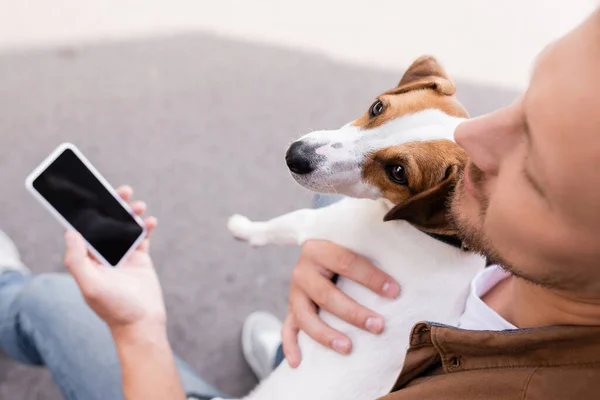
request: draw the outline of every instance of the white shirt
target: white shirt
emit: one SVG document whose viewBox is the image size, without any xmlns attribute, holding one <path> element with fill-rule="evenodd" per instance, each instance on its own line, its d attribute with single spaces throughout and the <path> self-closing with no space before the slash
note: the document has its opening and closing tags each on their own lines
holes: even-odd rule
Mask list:
<svg viewBox="0 0 600 400">
<path fill-rule="evenodd" d="M 489 267 L 478 273 L 471 283 L 471 289 L 466 303 L 465 310 L 458 323 L 458 327 L 462 329 L 473 330 L 486 330 L 497 331 L 517 328 L 503 318 L 485 303 L 481 299 L 490 289 L 503 280 L 510 276 L 510 273 L 496 265 Z"/>
</svg>

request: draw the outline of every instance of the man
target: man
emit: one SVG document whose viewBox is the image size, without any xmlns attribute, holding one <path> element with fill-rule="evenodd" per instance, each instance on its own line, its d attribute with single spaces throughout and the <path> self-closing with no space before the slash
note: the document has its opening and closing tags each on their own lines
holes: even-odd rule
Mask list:
<svg viewBox="0 0 600 400">
<path fill-rule="evenodd" d="M 455 134 L 456 141 L 467 151 L 470 159 L 463 181 L 459 183 L 452 204 L 452 213 L 465 240 L 471 248 L 482 252 L 505 268 L 492 267 L 476 278 L 459 327 L 475 330 L 496 330 L 530 328 L 503 332 L 472 332 L 426 324 L 416 325 L 404 369 L 391 393 L 384 399 L 503 399 L 508 398 L 589 399 L 598 397 L 600 372 L 600 211 L 600 178 L 591 167 L 600 156 L 600 101 L 594 93 L 600 85 L 600 12 L 596 12 L 578 28 L 546 49 L 537 60 L 528 90 L 512 105 L 489 115 L 468 121 L 459 126 Z M 342 262 L 334 269 L 301 262 L 296 269 L 290 293 L 290 313 L 284 325 L 283 336 L 287 359 L 294 366 L 302 359 L 294 339 L 299 328 L 320 342 L 344 354 L 352 350 L 348 338 L 326 326 L 316 316 L 314 303 L 358 326 L 367 327 L 369 319 L 377 316 L 337 294 L 332 286 L 324 283 L 333 272 L 340 272 L 380 292 L 386 278 L 376 275 L 364 260 L 334 248 Z"/>
<path fill-rule="evenodd" d="M 600 177 L 592 168 L 600 155 L 600 100 L 595 93 L 600 86 L 600 11 L 596 12 L 575 30 L 547 48 L 538 59 L 527 92 L 511 106 L 492 114 L 465 122 L 456 130 L 456 140 L 469 153 L 470 163 L 463 181 L 458 186 L 451 210 L 468 244 L 502 265 L 509 273 L 493 266 L 474 280 L 474 290 L 459 325 L 466 330 L 423 323 L 415 327 L 403 372 L 385 400 L 440 399 L 595 399 L 600 388 L 600 270 L 597 266 L 600 253 Z M 68 233 L 66 263 L 89 305 L 108 325 L 103 342 L 113 338 L 122 369 L 123 391 L 126 399 L 183 399 L 185 383 L 166 338 L 165 315 L 160 289 L 147 252 L 147 241 L 121 269 L 101 269 L 89 258 L 79 235 Z M 341 273 L 388 297 L 402 296 L 397 284 L 362 258 L 332 244 L 314 241 L 305 245 L 290 288 L 290 313 L 282 329 L 287 361 L 296 366 L 302 359 L 294 338 L 300 328 L 315 339 L 341 353 L 352 352 L 349 339 L 325 325 L 317 317 L 315 303 L 346 320 L 365 328 L 384 325 L 379 316 L 342 296 L 330 282 L 333 273 Z M 49 350 L 40 345 L 45 334 L 52 335 L 52 327 L 30 335 L 21 326 L 32 326 L 31 318 L 19 318 L 19 330 L 5 320 L 0 309 L 0 328 L 17 331 L 5 342 L 0 334 L 0 347 L 18 349 L 29 344 L 44 363 Z M 14 282 L 7 286 L 17 293 L 10 308 L 19 311 L 26 286 Z M 68 381 L 73 386 L 83 378 L 73 369 Z M 59 372 L 61 364 L 57 362 L 49 368 Z M 2 274 L 0 278 L 0 308 L 2 299 Z M 99 369 L 97 379 L 103 380 L 104 371 Z M 156 221 L 149 219 L 148 228 L 153 228 Z"/>
</svg>

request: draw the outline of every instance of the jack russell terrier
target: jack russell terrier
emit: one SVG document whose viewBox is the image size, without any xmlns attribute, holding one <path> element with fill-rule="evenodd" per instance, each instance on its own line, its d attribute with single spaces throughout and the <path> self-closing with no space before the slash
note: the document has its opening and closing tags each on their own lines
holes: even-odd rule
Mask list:
<svg viewBox="0 0 600 400">
<path fill-rule="evenodd" d="M 390 392 L 402 369 L 412 327 L 421 320 L 456 326 L 463 311 L 471 280 L 486 266 L 484 258 L 461 248 L 456 230 L 447 215 L 447 202 L 467 162 L 467 155 L 453 140 L 454 128 L 469 115 L 455 97 L 455 87 L 435 58 L 422 56 L 414 62 L 403 76 L 398 86 L 380 95 L 363 116 L 337 130 L 311 132 L 290 145 L 286 155 L 286 162 L 295 180 L 304 187 L 319 192 L 344 194 L 351 197 L 322 209 L 301 209 L 265 222 L 253 222 L 240 215 L 231 216 L 227 226 L 235 237 L 256 246 L 271 244 L 301 244 L 310 239 L 321 239 L 336 243 L 366 257 L 396 280 L 403 289 L 399 298 L 392 300 L 381 297 L 353 281 L 340 277 L 336 284 L 346 295 L 383 316 L 386 322 L 384 333 L 377 335 L 368 333 L 322 310 L 318 313 L 325 323 L 347 335 L 353 341 L 353 352 L 346 356 L 324 347 L 300 331 L 299 342 L 303 362 L 294 370 L 285 361 L 245 399 L 258 400 L 372 400 Z"/>
</svg>

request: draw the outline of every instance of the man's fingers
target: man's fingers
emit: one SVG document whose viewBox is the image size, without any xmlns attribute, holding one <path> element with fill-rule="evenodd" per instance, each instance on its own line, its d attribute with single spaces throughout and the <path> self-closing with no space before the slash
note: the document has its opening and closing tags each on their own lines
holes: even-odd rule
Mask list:
<svg viewBox="0 0 600 400">
<path fill-rule="evenodd" d="M 337 286 L 314 270 L 310 269 L 306 269 L 302 274 L 295 274 L 295 283 L 304 290 L 305 294 L 322 309 L 355 326 L 376 334 L 383 332 L 385 323 L 383 317 L 371 310 L 361 305 L 341 291 Z"/>
<path fill-rule="evenodd" d="M 136 215 L 140 216 L 144 214 L 147 210 L 147 206 L 145 202 L 143 201 L 135 201 L 130 204 L 130 206 Z"/>
<path fill-rule="evenodd" d="M 150 242 L 149 238 L 151 234 L 156 227 L 158 222 L 156 218 L 154 217 L 147 217 L 147 218 L 143 220 L 147 230 L 147 235 L 146 239 L 142 242 L 138 248 L 139 251 L 148 252 L 150 247 Z"/>
<path fill-rule="evenodd" d="M 133 195 L 133 190 L 130 186 L 126 185 L 119 186 L 116 190 L 119 195 L 124 201 L 129 202 L 131 199 Z"/>
<path fill-rule="evenodd" d="M 318 246 L 318 250 L 312 251 L 309 249 L 304 253 L 309 256 L 319 257 L 313 261 L 338 274 L 354 281 L 385 297 L 392 298 L 396 298 L 400 292 L 400 288 L 397 282 L 390 276 L 376 267 L 367 259 L 347 249 L 332 243 L 328 242 L 326 248 L 323 242 L 316 243 L 312 244 L 308 241 L 305 246 Z"/>
<path fill-rule="evenodd" d="M 150 235 L 156 227 L 158 223 L 157 219 L 156 218 L 151 216 L 144 219 L 144 223 L 148 233 L 148 236 L 151 236 Z"/>
<path fill-rule="evenodd" d="M 150 247 L 150 243 L 149 239 L 144 239 L 138 248 L 138 251 L 147 252 L 145 253 L 149 252 Z"/>
<path fill-rule="evenodd" d="M 129 185 L 124 185 L 116 189 L 120 197 L 126 202 L 130 202 L 133 195 L 133 190 Z M 147 204 L 143 201 L 135 201 L 130 203 L 130 207 L 137 216 L 142 216 L 147 210 Z M 157 222 L 156 218 L 150 217 L 143 220 L 149 235 L 156 226 Z"/>
<path fill-rule="evenodd" d="M 314 340 L 326 347 L 331 348 L 341 354 L 348 354 L 351 352 L 352 344 L 349 338 L 341 333 L 333 329 L 321 320 L 316 311 L 316 307 L 308 298 L 297 291 L 294 297 L 290 296 L 290 300 L 298 327 Z"/>
<path fill-rule="evenodd" d="M 282 327 L 282 337 L 283 351 L 290 367 L 296 368 L 300 365 L 301 359 L 301 353 L 298 344 L 298 339 L 299 329 L 293 317 L 292 313 L 289 313 Z"/>
</svg>

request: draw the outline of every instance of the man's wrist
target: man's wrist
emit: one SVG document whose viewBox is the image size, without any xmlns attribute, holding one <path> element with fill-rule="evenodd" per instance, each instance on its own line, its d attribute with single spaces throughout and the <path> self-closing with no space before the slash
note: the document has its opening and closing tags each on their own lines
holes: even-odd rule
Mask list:
<svg viewBox="0 0 600 400">
<path fill-rule="evenodd" d="M 119 325 L 110 327 L 111 332 L 114 339 L 117 344 L 132 345 L 150 344 L 152 343 L 158 345 L 168 345 L 166 326 L 162 324 L 158 324 L 136 323 L 137 324 Z"/>
<path fill-rule="evenodd" d="M 126 399 L 182 399 L 186 398 L 179 376 L 173 353 L 167 338 L 166 324 L 158 323 L 137 323 L 125 325 L 111 326 L 110 329 L 114 339 L 121 366 L 123 385 L 123 391 Z"/>
</svg>

